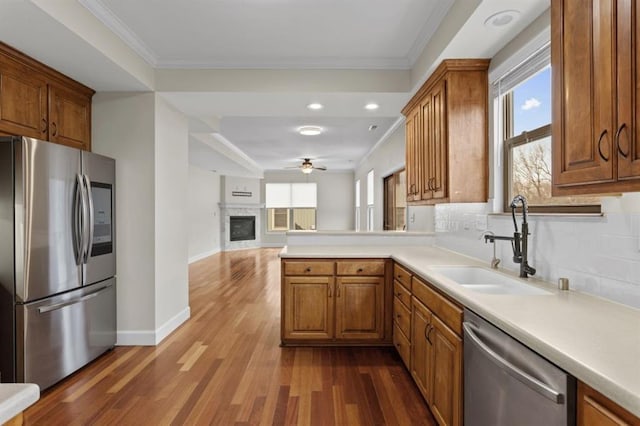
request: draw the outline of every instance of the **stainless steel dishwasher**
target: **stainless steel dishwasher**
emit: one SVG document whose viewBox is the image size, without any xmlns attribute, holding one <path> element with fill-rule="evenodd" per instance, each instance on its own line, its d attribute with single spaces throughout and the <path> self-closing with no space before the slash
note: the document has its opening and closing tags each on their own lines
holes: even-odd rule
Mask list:
<svg viewBox="0 0 640 426">
<path fill-rule="evenodd" d="M 469 426 L 503 426 L 575 425 L 575 404 L 576 382 L 574 378 L 550 362 L 466 308 L 464 314 L 464 425 Z"/>
</svg>

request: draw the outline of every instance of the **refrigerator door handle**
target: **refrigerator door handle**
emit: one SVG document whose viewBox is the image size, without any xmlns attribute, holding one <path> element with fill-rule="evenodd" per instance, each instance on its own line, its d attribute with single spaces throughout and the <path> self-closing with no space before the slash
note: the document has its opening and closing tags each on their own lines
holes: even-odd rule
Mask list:
<svg viewBox="0 0 640 426">
<path fill-rule="evenodd" d="M 88 176 L 85 174 L 83 177 L 85 183 L 87 202 L 88 200 L 88 237 L 86 243 L 86 249 L 83 261 L 83 263 L 87 264 L 90 256 L 93 244 L 94 236 L 94 225 L 95 219 L 93 199 L 91 191 L 91 182 Z"/>
<path fill-rule="evenodd" d="M 50 312 L 61 309 L 65 307 L 79 303 L 90 299 L 98 296 L 100 292 L 109 287 L 107 286 L 98 289 L 81 297 L 60 303 L 48 306 L 38 308 L 38 313 L 42 314 Z"/>
<path fill-rule="evenodd" d="M 83 187 L 83 182 L 81 177 L 78 173 L 76 176 L 76 183 L 74 191 L 73 206 L 73 235 L 74 253 L 77 265 L 81 265 L 84 254 L 84 235 L 83 231 L 84 223 L 84 212 L 85 208 L 84 204 Z"/>
<path fill-rule="evenodd" d="M 528 374 L 499 355 L 488 346 L 477 336 L 470 322 L 463 322 L 463 328 L 466 336 L 468 336 L 473 344 L 488 356 L 488 358 L 496 364 L 500 369 L 527 386 L 534 391 L 557 404 L 564 404 L 563 394 L 556 391 L 540 381 Z"/>
</svg>

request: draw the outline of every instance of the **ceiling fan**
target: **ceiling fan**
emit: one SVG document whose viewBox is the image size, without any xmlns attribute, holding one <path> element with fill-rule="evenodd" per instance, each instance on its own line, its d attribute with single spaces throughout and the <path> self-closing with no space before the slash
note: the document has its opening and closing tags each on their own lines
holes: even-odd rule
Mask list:
<svg viewBox="0 0 640 426">
<path fill-rule="evenodd" d="M 314 166 L 312 162 L 311 162 L 309 158 L 304 158 L 302 164 L 297 166 L 287 167 L 289 169 L 295 169 L 295 168 L 299 169 L 305 174 L 310 174 L 314 169 L 317 170 L 326 171 L 327 169 L 326 167 L 322 166 Z"/>
</svg>

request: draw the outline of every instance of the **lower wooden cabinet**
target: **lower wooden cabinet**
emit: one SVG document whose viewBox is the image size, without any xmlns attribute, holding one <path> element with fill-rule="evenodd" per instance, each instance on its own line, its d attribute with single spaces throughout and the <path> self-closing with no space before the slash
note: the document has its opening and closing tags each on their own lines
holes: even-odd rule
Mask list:
<svg viewBox="0 0 640 426">
<path fill-rule="evenodd" d="M 606 397 L 582 382 L 578 382 L 577 421 L 578 426 L 610 426 L 631 425 L 636 426 L 640 425 L 640 419 L 610 400 Z"/>
<path fill-rule="evenodd" d="M 338 277 L 336 281 L 335 301 L 336 305 L 336 339 L 382 339 L 384 332 L 383 316 L 384 310 L 384 277 L 377 277 Z"/>
<path fill-rule="evenodd" d="M 333 338 L 334 303 L 333 302 L 334 277 L 306 277 L 284 277 L 284 297 L 285 303 L 283 307 L 283 337 L 289 339 L 299 339 L 312 340 Z"/>
<path fill-rule="evenodd" d="M 411 363 L 410 371 L 413 378 L 424 398 L 428 401 L 432 401 L 432 382 L 431 378 L 433 345 L 429 335 L 431 332 L 432 312 L 428 309 L 414 297 L 411 304 L 412 309 L 411 314 L 412 332 Z"/>
<path fill-rule="evenodd" d="M 315 345 L 327 344 L 331 345 L 390 344 L 392 339 L 392 264 L 391 260 L 351 259 L 311 259 L 307 260 L 285 259 L 282 263 L 282 322 L 281 337 L 283 345 L 301 345 L 311 343 Z"/>
<path fill-rule="evenodd" d="M 394 341 L 417 386 L 430 408 L 439 425 L 462 425 L 463 394 L 462 389 L 463 343 L 461 336 L 462 309 L 437 291 L 428 283 L 409 273 L 411 277 L 411 297 L 410 338 L 410 347 L 409 356 L 404 353 L 403 336 L 397 320 L 394 331 L 399 337 L 394 336 Z M 394 305 L 394 315 L 405 313 L 398 298 L 405 296 L 403 290 L 395 292 L 398 303 Z"/>
<path fill-rule="evenodd" d="M 436 315 L 432 317 L 432 327 L 433 331 L 429 336 L 432 342 L 433 348 L 432 354 L 433 386 L 430 405 L 432 413 L 440 425 L 462 425 L 462 359 L 463 355 L 462 346 L 462 339 L 444 324 Z"/>
</svg>

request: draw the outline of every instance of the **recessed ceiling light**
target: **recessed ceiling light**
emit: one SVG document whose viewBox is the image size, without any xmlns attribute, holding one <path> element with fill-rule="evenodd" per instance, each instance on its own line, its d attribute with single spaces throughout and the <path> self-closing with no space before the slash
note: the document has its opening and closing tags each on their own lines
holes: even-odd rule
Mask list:
<svg viewBox="0 0 640 426">
<path fill-rule="evenodd" d="M 516 19 L 517 19 L 520 14 L 520 12 L 516 10 L 505 10 L 496 13 L 490 16 L 485 20 L 484 25 L 487 27 L 502 27 L 506 26 Z"/>
<path fill-rule="evenodd" d="M 370 103 L 366 104 L 364 108 L 371 111 L 379 108 L 379 105 L 375 103 L 371 102 L 373 103 Z"/>
<path fill-rule="evenodd" d="M 369 131 L 373 131 L 377 129 L 378 126 L 376 125 L 370 125 L 369 127 Z"/>
<path fill-rule="evenodd" d="M 321 127 L 315 126 L 303 126 L 298 129 L 298 132 L 302 135 L 309 136 L 313 136 L 321 134 L 323 129 Z"/>
<path fill-rule="evenodd" d="M 311 110 L 319 110 L 323 109 L 323 105 L 319 103 L 311 103 L 307 105 L 307 108 Z"/>
</svg>

